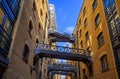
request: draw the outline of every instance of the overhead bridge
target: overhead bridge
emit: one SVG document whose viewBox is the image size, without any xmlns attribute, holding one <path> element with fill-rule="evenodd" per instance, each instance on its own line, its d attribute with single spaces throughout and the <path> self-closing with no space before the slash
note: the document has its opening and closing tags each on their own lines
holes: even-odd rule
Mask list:
<svg viewBox="0 0 120 79">
<path fill-rule="evenodd" d="M 51 40 L 51 42 L 67 42 L 74 43 L 75 39 L 73 36 L 64 32 L 59 32 L 53 29 L 51 29 L 53 30 L 49 29 L 49 35 L 53 37 Z"/>
<path fill-rule="evenodd" d="M 43 57 L 55 58 L 59 59 L 63 59 L 77 61 L 87 62 L 91 61 L 91 56 L 89 54 L 91 53 L 89 51 L 81 49 L 72 48 L 59 46 L 51 45 L 47 44 L 37 43 L 34 51 L 36 56 Z"/>
<path fill-rule="evenodd" d="M 51 74 L 53 75 L 57 74 L 62 75 L 67 75 L 71 76 L 72 74 L 72 72 L 68 72 L 58 71 L 52 71 Z"/>
<path fill-rule="evenodd" d="M 72 64 L 67 64 L 67 63 L 53 63 L 53 64 L 48 66 L 48 73 L 47 74 L 49 78 L 49 79 L 53 79 L 52 76 L 55 75 L 55 74 L 66 75 L 70 76 L 72 79 L 76 79 L 76 78 L 72 78 L 73 73 L 77 77 L 77 69 L 76 69 L 77 68 L 72 65 Z M 50 76 L 51 75 L 51 76 Z M 51 78 L 50 77 L 51 77 Z"/>
<path fill-rule="evenodd" d="M 48 67 L 48 72 L 55 71 L 59 71 L 68 72 L 72 72 L 76 74 L 77 72 L 77 71 L 76 67 L 72 66 L 73 65 L 61 64 L 53 64 L 49 66 Z"/>
</svg>

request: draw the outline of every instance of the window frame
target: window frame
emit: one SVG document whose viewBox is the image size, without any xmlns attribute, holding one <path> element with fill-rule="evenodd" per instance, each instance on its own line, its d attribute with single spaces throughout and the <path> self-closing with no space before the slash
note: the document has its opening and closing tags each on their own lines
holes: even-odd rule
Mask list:
<svg viewBox="0 0 120 79">
<path fill-rule="evenodd" d="M 97 35 L 98 47 L 100 47 L 105 43 L 104 39 L 103 32 L 100 32 L 98 36 Z"/>
<path fill-rule="evenodd" d="M 85 28 L 88 24 L 88 22 L 87 18 L 85 18 L 84 22 L 84 26 Z"/>
<path fill-rule="evenodd" d="M 87 14 L 86 13 L 86 7 L 84 7 L 83 10 L 83 15 Z"/>
<path fill-rule="evenodd" d="M 92 7 L 93 11 L 97 8 L 98 4 L 97 0 L 94 0 L 93 5 L 92 3 Z"/>
<path fill-rule="evenodd" d="M 89 37 L 88 30 L 85 35 L 86 43 L 89 39 Z"/>
<path fill-rule="evenodd" d="M 1 10 L 3 14 L 1 19 L 0 30 L 0 48 L 1 48 L 7 52 L 4 53 L 8 53 L 10 45 L 12 38 L 11 39 L 13 27 L 12 23 L 11 23 L 9 18 L 7 14 L 2 10 L 2 7 L 0 7 L 0 11 Z M 8 24 L 9 24 L 9 25 L 8 26 Z"/>
<path fill-rule="evenodd" d="M 100 59 L 101 65 L 101 70 L 104 71 L 108 70 L 109 68 L 108 62 L 107 55 L 103 55 Z"/>
<path fill-rule="evenodd" d="M 30 20 L 29 23 L 28 28 L 29 26 L 28 32 L 31 38 L 32 38 L 32 36 L 33 24 L 32 20 Z"/>
<path fill-rule="evenodd" d="M 23 52 L 23 56 L 22 58 L 26 64 L 27 62 L 28 64 L 29 59 L 29 55 L 30 51 L 29 47 L 26 43 L 24 46 Z"/>
<path fill-rule="evenodd" d="M 98 27 L 101 21 L 100 14 L 98 13 L 95 18 L 94 21 L 95 23 L 95 27 Z"/>
</svg>

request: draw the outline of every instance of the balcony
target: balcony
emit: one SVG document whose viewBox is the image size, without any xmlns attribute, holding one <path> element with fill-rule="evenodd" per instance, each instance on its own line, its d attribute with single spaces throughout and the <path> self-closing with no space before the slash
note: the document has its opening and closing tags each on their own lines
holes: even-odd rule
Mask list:
<svg viewBox="0 0 120 79">
<path fill-rule="evenodd" d="M 113 46 L 115 47 L 120 45 L 120 19 L 119 17 L 116 21 L 115 19 L 115 29 L 114 27 L 111 31 L 112 33 L 112 38 Z"/>
</svg>

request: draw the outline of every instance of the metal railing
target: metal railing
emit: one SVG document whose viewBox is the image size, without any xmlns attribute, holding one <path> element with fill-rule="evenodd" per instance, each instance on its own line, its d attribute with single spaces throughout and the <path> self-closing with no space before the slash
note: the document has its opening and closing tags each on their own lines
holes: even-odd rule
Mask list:
<svg viewBox="0 0 120 79">
<path fill-rule="evenodd" d="M 76 74 L 77 70 L 76 67 L 72 66 L 74 65 L 66 64 L 56 64 L 58 63 L 54 64 L 56 63 L 53 64 L 48 66 L 48 71 L 66 71 L 75 72 Z"/>
<path fill-rule="evenodd" d="M 58 36 L 58 34 L 63 37 L 65 38 L 69 38 L 71 40 L 75 40 L 75 38 L 70 34 L 56 30 L 57 29 L 51 29 L 50 27 L 49 32 L 49 34 L 57 34 Z"/>
<path fill-rule="evenodd" d="M 70 53 L 79 54 L 77 53 L 82 54 L 83 54 L 87 56 L 90 56 L 90 51 L 88 50 L 80 49 L 67 47 L 59 46 L 52 45 L 40 43 L 36 43 L 36 45 L 35 49 L 42 49 L 50 51 L 54 51 L 62 53 Z"/>
</svg>

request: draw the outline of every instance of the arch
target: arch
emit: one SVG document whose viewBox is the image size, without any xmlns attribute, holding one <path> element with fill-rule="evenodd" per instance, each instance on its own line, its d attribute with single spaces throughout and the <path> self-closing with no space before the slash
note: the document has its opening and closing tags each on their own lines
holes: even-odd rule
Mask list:
<svg viewBox="0 0 120 79">
<path fill-rule="evenodd" d="M 35 12 L 36 10 L 36 4 L 34 0 L 33 2 L 33 8 Z"/>
<path fill-rule="evenodd" d="M 107 55 L 105 54 L 100 58 L 101 64 L 101 70 L 103 71 L 108 70 L 108 64 Z"/>
<path fill-rule="evenodd" d="M 29 51 L 29 46 L 26 44 L 25 43 L 23 54 L 23 60 L 27 63 L 28 63 L 29 55 L 30 49 Z"/>
<path fill-rule="evenodd" d="M 36 43 L 39 43 L 39 41 L 40 40 L 36 39 Z"/>
<path fill-rule="evenodd" d="M 32 38 L 32 32 L 33 26 L 33 22 L 30 16 L 30 19 L 28 27 L 29 27 L 28 32 L 31 38 Z"/>
<path fill-rule="evenodd" d="M 29 30 L 31 31 L 33 28 L 33 24 L 31 19 L 29 22 Z"/>
<path fill-rule="evenodd" d="M 41 29 L 41 25 L 39 21 L 38 26 L 38 28 Z"/>
</svg>

